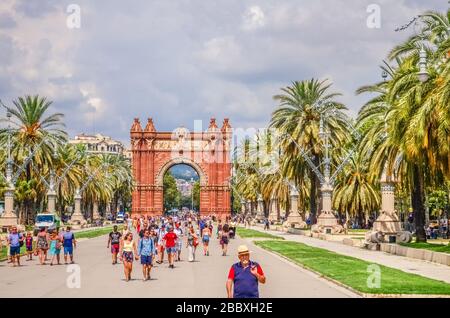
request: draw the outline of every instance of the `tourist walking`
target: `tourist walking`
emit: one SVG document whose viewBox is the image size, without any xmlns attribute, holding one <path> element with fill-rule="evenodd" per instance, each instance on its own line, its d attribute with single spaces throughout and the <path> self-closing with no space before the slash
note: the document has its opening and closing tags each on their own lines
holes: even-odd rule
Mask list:
<svg viewBox="0 0 450 318">
<path fill-rule="evenodd" d="M 112 265 L 117 264 L 117 258 L 120 248 L 120 242 L 122 235 L 118 230 L 117 224 L 113 226 L 113 231 L 109 233 L 107 248 L 111 247 L 112 261 Z"/>
<path fill-rule="evenodd" d="M 32 260 L 33 250 L 34 250 L 33 245 L 33 240 L 34 240 L 31 232 L 27 232 L 26 238 L 25 239 L 25 243 L 27 254 L 27 261 L 28 261 Z"/>
<path fill-rule="evenodd" d="M 216 236 L 217 236 L 217 239 L 220 239 L 222 232 L 221 234 L 222 230 L 222 224 L 220 218 L 218 221 Z"/>
<path fill-rule="evenodd" d="M 264 230 L 269 230 L 270 228 L 270 223 L 267 217 L 266 219 L 265 217 L 264 222 Z"/>
<path fill-rule="evenodd" d="M 209 243 L 211 236 L 211 231 L 209 227 L 207 226 L 203 229 L 202 234 L 202 239 L 204 254 L 205 256 L 209 256 Z"/>
<path fill-rule="evenodd" d="M 169 268 L 174 268 L 174 259 L 176 252 L 177 254 L 176 246 L 177 236 L 174 232 L 174 228 L 171 226 L 169 226 L 168 231 L 163 238 L 165 247 L 166 247 L 167 257 L 168 255 Z"/>
<path fill-rule="evenodd" d="M 195 256 L 196 248 L 198 244 L 198 238 L 192 225 L 189 229 L 187 236 L 187 246 L 186 246 L 188 249 L 188 261 L 190 262 L 194 262 L 195 260 Z"/>
<path fill-rule="evenodd" d="M 131 227 L 126 224 L 125 224 L 122 230 L 122 237 L 126 237 L 124 236 L 131 232 Z"/>
<path fill-rule="evenodd" d="M 56 257 L 57 262 L 57 265 L 60 265 L 60 259 L 61 243 L 61 239 L 58 235 L 58 234 L 55 229 L 50 235 L 50 240 L 49 253 L 51 258 L 50 262 L 50 266 L 53 266 L 53 263 Z"/>
<path fill-rule="evenodd" d="M 226 285 L 227 294 L 228 298 L 259 298 L 259 291 L 258 282 L 263 284 L 266 282 L 266 278 L 260 264 L 250 260 L 250 252 L 246 245 L 242 245 L 238 247 L 238 254 L 239 262 L 233 264 L 229 271 L 228 278 Z"/>
<path fill-rule="evenodd" d="M 236 230 L 236 223 L 235 219 L 233 219 L 230 224 L 230 238 L 234 239 L 235 238 Z"/>
<path fill-rule="evenodd" d="M 152 266 L 153 262 L 153 258 L 156 250 L 155 247 L 153 238 L 150 235 L 150 230 L 145 228 L 143 237 L 139 240 L 138 247 L 138 254 L 141 260 L 141 264 L 143 267 L 143 276 L 145 281 L 150 279 L 150 273 Z"/>
<path fill-rule="evenodd" d="M 46 265 L 45 261 L 47 256 L 47 252 L 49 247 L 49 237 L 46 228 L 42 227 L 41 229 L 40 227 L 40 231 L 37 236 L 37 247 L 39 256 L 40 264 L 42 265 Z"/>
<path fill-rule="evenodd" d="M 158 231 L 158 244 L 157 248 L 159 255 L 159 261 L 157 261 L 158 264 L 162 264 L 163 262 L 165 248 L 164 241 L 164 237 L 167 233 L 164 224 L 163 223 Z"/>
<path fill-rule="evenodd" d="M 222 256 L 226 256 L 227 252 L 227 249 L 229 241 L 229 228 L 228 224 L 224 224 L 222 229 L 221 234 L 220 242 L 222 249 Z"/>
<path fill-rule="evenodd" d="M 128 282 L 131 278 L 132 269 L 133 261 L 133 254 L 136 260 L 139 260 L 138 253 L 136 248 L 136 244 L 133 239 L 133 235 L 132 233 L 128 233 L 121 242 L 120 247 L 120 254 L 119 259 L 123 262 L 124 268 L 125 280 Z"/>
<path fill-rule="evenodd" d="M 20 249 L 21 247 L 24 243 L 24 236 L 20 233 L 18 231 L 16 226 L 13 226 L 10 233 L 7 238 L 8 243 L 10 251 L 10 253 L 13 265 L 15 267 L 17 261 L 17 266 L 20 266 Z"/>
<path fill-rule="evenodd" d="M 76 248 L 76 242 L 74 234 L 71 230 L 71 226 L 67 226 L 65 232 L 63 232 L 62 236 L 64 252 L 64 260 L 66 265 L 68 261 L 68 258 L 70 258 L 70 263 L 73 264 L 74 262 L 73 250 Z"/>
<path fill-rule="evenodd" d="M 183 240 L 183 230 L 181 227 L 181 222 L 177 222 L 175 227 L 174 232 L 177 236 L 176 247 L 176 256 L 175 261 L 181 261 L 182 242 Z"/>
</svg>

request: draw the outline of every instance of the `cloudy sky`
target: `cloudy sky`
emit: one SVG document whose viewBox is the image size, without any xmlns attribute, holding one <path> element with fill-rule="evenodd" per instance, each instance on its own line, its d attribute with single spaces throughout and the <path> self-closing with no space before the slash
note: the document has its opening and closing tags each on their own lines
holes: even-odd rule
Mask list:
<svg viewBox="0 0 450 318">
<path fill-rule="evenodd" d="M 128 144 L 130 126 L 134 117 L 140 117 L 144 126 L 147 117 L 153 117 L 157 129 L 171 131 L 181 124 L 192 130 L 195 119 L 202 119 L 206 127 L 210 117 L 216 117 L 220 125 L 224 117 L 230 117 L 231 126 L 245 128 L 265 127 L 275 106 L 272 96 L 294 80 L 309 79 L 313 77 L 332 80 L 335 90 L 344 94 L 341 101 L 347 104 L 351 114 L 355 115 L 368 96 L 355 96 L 355 91 L 359 86 L 380 80 L 379 66 L 392 46 L 406 38 L 413 30 L 394 32 L 396 28 L 408 22 L 416 15 L 430 9 L 444 12 L 448 7 L 448 0 L 252 0 L 69 0 L 0 0 L 0 98 L 8 104 L 19 95 L 40 94 L 54 101 L 53 110 L 65 113 L 65 123 L 70 134 L 100 132 L 114 137 Z M 73 11 L 67 12 L 69 4 L 77 4 L 81 10 L 80 28 L 70 28 L 66 22 Z M 367 21 L 372 12 L 367 12 L 371 3 L 380 7 L 381 28 L 368 28 Z"/>
</svg>

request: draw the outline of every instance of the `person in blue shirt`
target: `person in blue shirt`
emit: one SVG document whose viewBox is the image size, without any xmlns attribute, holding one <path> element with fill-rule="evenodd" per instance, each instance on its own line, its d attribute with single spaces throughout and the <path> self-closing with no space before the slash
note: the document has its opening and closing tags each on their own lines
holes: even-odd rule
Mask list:
<svg viewBox="0 0 450 318">
<path fill-rule="evenodd" d="M 8 244 L 10 248 L 10 254 L 12 262 L 14 267 L 16 266 L 16 262 L 17 260 L 17 265 L 20 266 L 20 248 L 22 244 L 23 246 L 24 236 L 20 233 L 18 233 L 17 227 L 13 226 L 10 233 L 7 238 Z"/>
<path fill-rule="evenodd" d="M 143 266 L 143 271 L 144 281 L 149 280 L 150 278 L 150 273 L 152 266 L 152 259 L 156 253 L 156 250 L 153 238 L 150 235 L 150 230 L 145 228 L 143 238 L 140 239 L 138 245 L 138 255 L 140 256 L 141 262 Z"/>
<path fill-rule="evenodd" d="M 227 294 L 228 298 L 259 298 L 259 290 L 258 285 L 259 283 L 263 284 L 266 282 L 266 278 L 261 266 L 257 263 L 250 260 L 250 252 L 247 246 L 242 245 L 238 247 L 238 254 L 239 262 L 233 264 L 229 271 L 228 278 L 226 285 Z"/>
<path fill-rule="evenodd" d="M 71 232 L 71 227 L 67 225 L 66 230 L 66 231 L 62 233 L 62 237 L 64 250 L 64 259 L 66 265 L 69 257 L 70 257 L 70 263 L 72 264 L 74 263 L 73 254 L 73 249 L 76 248 L 76 242 L 75 237 L 73 232 Z"/>
</svg>

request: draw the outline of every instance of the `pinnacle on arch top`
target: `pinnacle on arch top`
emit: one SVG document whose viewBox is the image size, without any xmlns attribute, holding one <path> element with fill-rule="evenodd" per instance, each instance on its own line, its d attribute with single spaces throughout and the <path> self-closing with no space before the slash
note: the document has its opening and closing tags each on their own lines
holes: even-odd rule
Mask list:
<svg viewBox="0 0 450 318">
<path fill-rule="evenodd" d="M 133 132 L 142 132 L 142 129 L 139 118 L 134 118 L 134 121 L 132 125 L 131 130 Z"/>
<path fill-rule="evenodd" d="M 145 131 L 148 132 L 155 132 L 156 130 L 154 126 L 153 120 L 152 118 L 148 118 L 147 124 L 145 128 Z"/>
</svg>

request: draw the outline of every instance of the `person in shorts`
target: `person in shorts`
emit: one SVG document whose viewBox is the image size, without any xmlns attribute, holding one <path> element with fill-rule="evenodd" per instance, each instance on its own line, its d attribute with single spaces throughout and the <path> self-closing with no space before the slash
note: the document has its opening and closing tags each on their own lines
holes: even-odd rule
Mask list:
<svg viewBox="0 0 450 318">
<path fill-rule="evenodd" d="M 74 234 L 71 230 L 70 226 L 67 226 L 66 230 L 62 235 L 63 244 L 64 252 L 64 260 L 66 265 L 67 263 L 68 257 L 70 257 L 70 263 L 72 264 L 74 263 L 73 256 L 73 249 L 76 248 L 76 242 Z"/>
<path fill-rule="evenodd" d="M 119 252 L 120 246 L 120 242 L 122 235 L 118 230 L 118 229 L 117 225 L 114 225 L 113 230 L 114 231 L 110 232 L 107 246 L 108 249 L 111 245 L 112 261 L 112 265 L 117 264 L 117 257 Z"/>
<path fill-rule="evenodd" d="M 222 228 L 221 235 L 220 243 L 222 247 L 222 256 L 226 256 L 227 252 L 227 249 L 229 241 L 229 227 L 227 223 L 225 223 Z"/>
<path fill-rule="evenodd" d="M 16 262 L 17 260 L 17 265 L 20 266 L 20 248 L 22 244 L 23 246 L 24 236 L 20 233 L 19 233 L 16 226 L 13 226 L 10 233 L 7 238 L 8 244 L 10 248 L 10 254 L 14 268 L 16 266 Z"/>
<path fill-rule="evenodd" d="M 27 254 L 27 261 L 28 261 L 32 260 L 33 250 L 33 237 L 31 232 L 27 232 L 26 239 L 25 237 L 25 242 Z"/>
<path fill-rule="evenodd" d="M 175 256 L 176 256 L 175 261 L 181 261 L 182 242 L 183 240 L 183 230 L 181 227 L 181 222 L 177 222 L 175 227 L 174 232 L 177 236 L 176 247 L 177 252 Z"/>
<path fill-rule="evenodd" d="M 177 236 L 174 232 L 174 231 L 173 227 L 169 227 L 168 231 L 163 238 L 164 243 L 168 257 L 169 264 L 169 268 L 174 268 L 174 257 L 177 251 L 176 248 L 176 241 L 178 237 Z"/>
<path fill-rule="evenodd" d="M 161 225 L 157 232 L 158 237 L 157 248 L 159 255 L 159 259 L 157 262 L 158 264 L 162 264 L 163 262 L 165 248 L 164 243 L 164 238 L 166 234 L 167 234 L 166 229 L 164 224 L 161 224 Z"/>
<path fill-rule="evenodd" d="M 211 236 L 211 231 L 209 227 L 204 227 L 204 228 L 201 235 L 202 239 L 203 247 L 205 256 L 209 256 L 209 243 Z"/>
<path fill-rule="evenodd" d="M 143 271 L 144 281 L 149 280 L 150 278 L 150 273 L 152 266 L 153 260 L 156 250 L 153 239 L 150 234 L 150 229 L 145 229 L 143 237 L 139 240 L 138 247 L 138 255 L 140 256 L 141 264 L 143 267 Z"/>
</svg>

